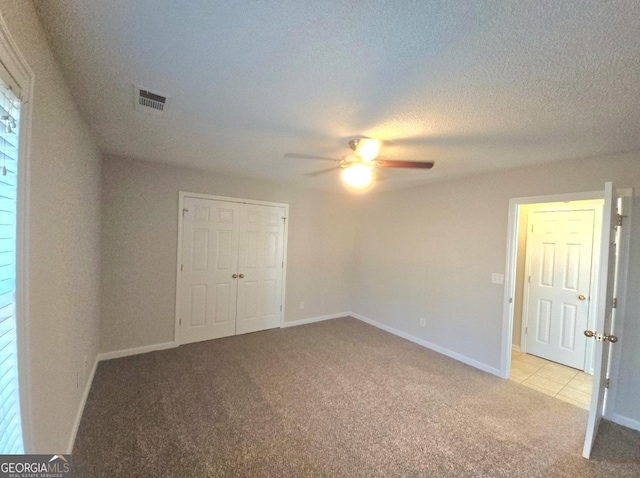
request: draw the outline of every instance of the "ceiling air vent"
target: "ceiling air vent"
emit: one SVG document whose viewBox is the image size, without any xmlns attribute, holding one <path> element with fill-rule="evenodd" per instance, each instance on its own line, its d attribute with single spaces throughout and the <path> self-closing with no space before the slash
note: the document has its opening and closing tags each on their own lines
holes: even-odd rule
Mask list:
<svg viewBox="0 0 640 478">
<path fill-rule="evenodd" d="M 163 113 L 167 105 L 167 97 L 161 95 L 135 86 L 135 109 L 139 111 L 143 111 L 147 113 L 159 115 Z"/>
</svg>

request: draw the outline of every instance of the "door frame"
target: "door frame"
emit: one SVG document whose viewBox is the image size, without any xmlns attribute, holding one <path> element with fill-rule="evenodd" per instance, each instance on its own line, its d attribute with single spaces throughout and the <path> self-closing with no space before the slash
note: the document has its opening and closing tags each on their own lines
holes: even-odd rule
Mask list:
<svg viewBox="0 0 640 478">
<path fill-rule="evenodd" d="M 506 257 L 505 280 L 503 303 L 503 319 L 500 358 L 499 376 L 506 379 L 510 376 L 515 292 L 516 280 L 516 260 L 518 233 L 518 213 L 520 205 L 527 205 L 550 202 L 563 202 L 604 199 L 604 190 L 596 191 L 516 198 L 509 199 Z M 626 293 L 627 271 L 624 266 L 620 272 L 619 303 L 623 303 Z M 624 257 L 628 258 L 629 237 L 623 234 L 621 239 L 620 250 Z M 618 189 L 616 193 L 627 202 L 632 195 L 632 189 Z M 617 360 L 613 365 L 612 370 L 617 371 Z M 597 281 L 600 271 L 598 271 L 598 275 L 592 279 Z"/>
<path fill-rule="evenodd" d="M 595 323 L 595 311 L 596 300 L 590 299 L 597 297 L 597 287 L 598 267 L 600 255 L 600 250 L 599 246 L 601 239 L 602 209 L 602 199 L 591 199 L 559 204 L 551 202 L 528 204 L 527 219 L 526 242 L 525 276 L 531 272 L 530 240 L 531 242 L 530 225 L 533 214 L 537 212 L 588 211 L 594 211 L 593 233 L 593 241 L 591 257 L 592 264 L 589 281 L 589 297 L 587 317 L 587 328 L 592 329 Z M 526 333 L 529 318 L 525 310 L 528 306 L 530 291 L 527 282 L 523 286 L 522 308 L 521 317 L 520 351 L 527 354 Z M 593 355 L 594 349 L 592 341 L 588 341 L 586 347 L 582 370 L 593 375 Z M 516 277 L 514 285 L 514 298 L 518 291 L 518 281 Z M 515 256 L 519 257 L 519 249 L 516 245 Z M 519 207 L 525 205 L 521 204 L 518 208 L 518 218 L 520 215 Z M 518 223 L 516 232 L 521 231 Z M 597 206 L 595 202 L 601 202 Z"/>
<path fill-rule="evenodd" d="M 287 261 L 289 214 L 289 204 L 285 203 L 270 202 L 243 198 L 230 197 L 188 192 L 184 191 L 179 191 L 178 218 L 178 237 L 177 246 L 176 279 L 175 314 L 174 321 L 174 342 L 177 346 L 181 346 L 180 337 L 180 295 L 182 255 L 183 243 L 183 217 L 184 201 L 186 197 L 193 198 L 229 202 L 234 203 L 276 207 L 281 207 L 285 209 L 284 222 L 283 255 L 283 265 L 281 293 L 281 299 L 282 309 L 280 315 L 280 327 L 282 327 L 284 322 L 285 301 Z"/>
<path fill-rule="evenodd" d="M 611 331 L 619 337 L 624 335 L 624 326 L 626 314 L 626 299 L 628 280 L 628 273 L 630 257 L 631 229 L 631 218 L 633 214 L 633 189 L 615 189 L 621 200 L 621 208 L 619 212 L 623 219 L 623 225 L 618 234 L 618 267 L 616 280 L 618 281 L 616 285 L 617 305 L 611 321 Z M 605 396 L 603 417 L 628 428 L 640 431 L 640 422 L 632 420 L 625 416 L 612 412 L 608 407 L 607 403 L 615 403 L 620 364 L 621 344 L 609 348 L 609 355 L 606 374 L 614 385 L 608 388 Z"/>
</svg>

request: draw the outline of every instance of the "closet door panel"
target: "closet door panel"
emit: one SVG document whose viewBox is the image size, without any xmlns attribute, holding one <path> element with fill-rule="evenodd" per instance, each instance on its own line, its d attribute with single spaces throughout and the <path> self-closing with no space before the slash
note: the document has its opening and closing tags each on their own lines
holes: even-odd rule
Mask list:
<svg viewBox="0 0 640 478">
<path fill-rule="evenodd" d="M 238 290 L 236 330 L 238 334 L 274 328 L 280 326 L 282 280 L 283 276 L 284 208 L 268 206 L 249 205 L 245 204 L 241 214 L 239 238 L 238 271 L 241 276 L 238 280 Z"/>
<path fill-rule="evenodd" d="M 234 335 L 236 331 L 236 319 L 237 281 L 233 276 L 237 271 L 239 235 L 241 209 L 239 204 L 212 200 L 186 197 L 184 201 L 182 245 L 182 270 L 180 284 L 180 343 L 188 343 Z"/>
</svg>

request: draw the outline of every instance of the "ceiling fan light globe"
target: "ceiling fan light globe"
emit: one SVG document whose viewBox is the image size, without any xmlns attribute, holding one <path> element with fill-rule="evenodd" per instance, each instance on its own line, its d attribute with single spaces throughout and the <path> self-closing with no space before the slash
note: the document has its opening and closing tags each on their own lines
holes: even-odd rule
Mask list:
<svg viewBox="0 0 640 478">
<path fill-rule="evenodd" d="M 355 152 L 361 158 L 365 161 L 372 161 L 378 156 L 380 149 L 380 143 L 378 140 L 367 138 L 363 138 L 358 141 Z"/>
<path fill-rule="evenodd" d="M 360 163 L 351 165 L 343 169 L 341 176 L 342 180 L 349 186 L 356 189 L 363 189 L 368 187 L 373 182 L 373 170 L 372 166 Z"/>
</svg>

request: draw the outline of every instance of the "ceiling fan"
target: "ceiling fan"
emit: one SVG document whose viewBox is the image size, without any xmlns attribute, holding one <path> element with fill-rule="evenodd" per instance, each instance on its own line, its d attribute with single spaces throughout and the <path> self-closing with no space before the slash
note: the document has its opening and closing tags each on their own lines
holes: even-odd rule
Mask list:
<svg viewBox="0 0 640 478">
<path fill-rule="evenodd" d="M 341 178 L 347 185 L 357 189 L 364 189 L 371 185 L 374 179 L 374 170 L 377 168 L 404 168 L 429 169 L 435 166 L 433 162 L 398 161 L 392 160 L 376 159 L 379 153 L 381 145 L 381 141 L 370 138 L 357 138 L 349 141 L 348 144 L 353 152 L 342 157 L 342 159 L 336 159 L 310 155 L 293 153 L 286 153 L 285 157 L 290 158 L 309 159 L 331 161 L 338 163 L 338 165 L 331 168 L 309 173 L 306 175 L 314 176 L 330 172 L 336 170 L 342 169 Z"/>
</svg>

